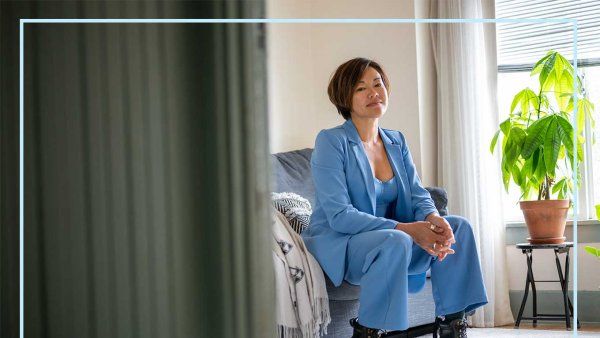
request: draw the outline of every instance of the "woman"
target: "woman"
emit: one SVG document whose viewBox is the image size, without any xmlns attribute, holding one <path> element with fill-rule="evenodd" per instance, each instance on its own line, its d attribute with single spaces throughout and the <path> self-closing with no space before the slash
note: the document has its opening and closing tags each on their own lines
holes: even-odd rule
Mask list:
<svg viewBox="0 0 600 338">
<path fill-rule="evenodd" d="M 440 217 L 428 192 L 422 187 L 404 137 L 401 132 L 379 128 L 379 120 L 387 110 L 389 81 L 381 66 L 372 60 L 357 57 L 339 66 L 329 84 L 328 90 L 329 98 L 346 122 L 334 128 L 321 131 L 317 137 L 311 165 L 316 194 L 316 200 L 310 226 L 301 234 L 307 247 L 316 258 L 333 283 L 338 286 L 344 281 L 361 286 L 359 315 L 350 322 L 354 329 L 354 337 L 394 336 L 394 330 L 408 329 L 407 306 L 407 292 L 418 292 L 425 284 L 425 272 L 430 268 L 439 333 L 443 337 L 466 336 L 465 313 L 488 303 L 471 226 L 466 219 L 455 216 Z"/>
</svg>

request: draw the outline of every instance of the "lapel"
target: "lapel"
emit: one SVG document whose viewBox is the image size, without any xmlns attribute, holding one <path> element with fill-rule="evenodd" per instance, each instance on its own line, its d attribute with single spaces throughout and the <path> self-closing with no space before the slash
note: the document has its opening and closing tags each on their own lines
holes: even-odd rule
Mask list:
<svg viewBox="0 0 600 338">
<path fill-rule="evenodd" d="M 375 205 L 376 201 L 374 181 L 372 172 L 369 161 L 358 133 L 351 119 L 348 119 L 343 125 L 352 149 L 357 160 L 360 171 L 363 177 L 372 209 L 371 214 L 375 214 Z"/>
<path fill-rule="evenodd" d="M 398 170 L 399 166 L 404 167 L 403 163 L 399 163 L 399 161 L 403 161 L 402 149 L 402 145 L 389 138 L 385 132 L 379 126 L 379 133 L 383 141 L 388 157 L 391 166 L 395 176 L 398 189 L 398 196 L 399 200 L 404 189 L 403 178 L 400 174 Z"/>
</svg>

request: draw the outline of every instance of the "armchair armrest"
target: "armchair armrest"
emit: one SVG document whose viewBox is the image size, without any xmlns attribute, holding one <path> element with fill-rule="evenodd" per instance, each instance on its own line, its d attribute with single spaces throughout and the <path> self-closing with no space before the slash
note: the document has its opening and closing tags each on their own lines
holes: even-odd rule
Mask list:
<svg viewBox="0 0 600 338">
<path fill-rule="evenodd" d="M 425 189 L 429 192 L 436 208 L 441 216 L 447 216 L 448 212 L 447 208 L 448 200 L 447 193 L 444 188 L 438 187 L 426 187 Z"/>
</svg>

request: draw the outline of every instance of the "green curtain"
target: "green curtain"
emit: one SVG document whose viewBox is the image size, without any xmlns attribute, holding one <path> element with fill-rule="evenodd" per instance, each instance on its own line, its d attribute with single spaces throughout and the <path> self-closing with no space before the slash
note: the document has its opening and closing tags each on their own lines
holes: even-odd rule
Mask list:
<svg viewBox="0 0 600 338">
<path fill-rule="evenodd" d="M 268 207 L 269 186 L 266 108 L 266 74 L 263 28 L 257 24 L 26 24 L 25 35 L 25 337 L 266 337 L 274 335 L 274 302 Z M 263 17 L 263 2 L 210 1 L 193 3 L 143 2 L 39 2 L 23 5 L 16 3 L 3 4 L 2 27 L 19 12 L 28 11 L 28 17 L 53 18 L 218 18 Z M 6 280 L 4 245 L 10 240 L 2 231 L 2 280 Z M 15 319 L 4 321 L 6 309 L 3 294 L 2 334 Z M 2 163 L 19 160 L 2 152 Z M 10 42 L 2 41 L 2 48 L 12 48 L 15 37 Z M 19 112 L 3 109 L 3 117 Z M 12 84 L 2 81 L 2 91 Z"/>
</svg>

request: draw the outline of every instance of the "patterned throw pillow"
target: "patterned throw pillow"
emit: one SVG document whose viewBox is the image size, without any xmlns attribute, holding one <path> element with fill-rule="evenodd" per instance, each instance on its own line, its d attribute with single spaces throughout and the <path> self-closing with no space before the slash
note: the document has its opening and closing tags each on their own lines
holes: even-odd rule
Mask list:
<svg viewBox="0 0 600 338">
<path fill-rule="evenodd" d="M 299 234 L 310 224 L 310 217 L 312 213 L 312 209 L 309 201 L 298 194 L 287 192 L 281 193 L 272 193 L 272 202 L 274 207 L 285 216 L 288 221 L 295 232 Z"/>
</svg>

